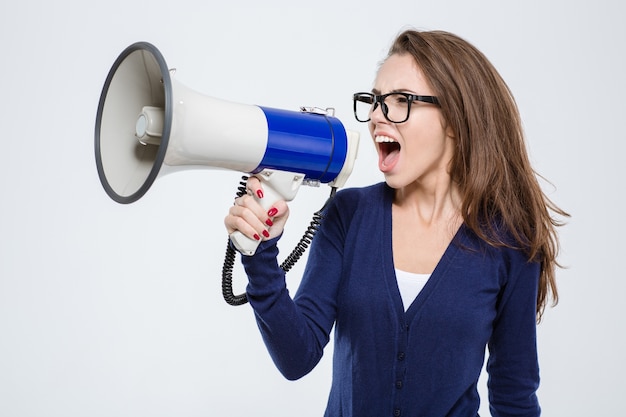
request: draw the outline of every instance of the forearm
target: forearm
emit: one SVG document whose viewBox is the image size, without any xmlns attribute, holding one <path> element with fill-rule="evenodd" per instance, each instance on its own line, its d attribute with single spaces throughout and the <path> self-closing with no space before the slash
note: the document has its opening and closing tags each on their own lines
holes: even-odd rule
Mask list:
<svg viewBox="0 0 626 417">
<path fill-rule="evenodd" d="M 538 266 L 531 264 L 525 264 L 515 273 L 516 279 L 508 284 L 504 292 L 489 345 L 490 354 L 488 362 L 490 400 L 493 417 L 510 417 L 514 416 L 537 417 L 541 414 L 536 392 L 540 382 L 536 337 L 536 300 L 538 277 Z"/>
<path fill-rule="evenodd" d="M 286 286 L 285 274 L 278 264 L 277 258 L 278 252 L 275 240 L 262 243 L 254 257 L 242 257 L 243 262 L 249 281 L 247 289 L 248 299 L 254 310 L 258 326 L 264 341 L 271 356 L 278 369 L 286 378 L 291 380 L 300 378 L 312 370 L 322 357 L 324 345 L 328 342 L 328 336 L 323 333 L 313 331 L 314 326 L 313 320 L 305 315 L 292 299 Z"/>
</svg>

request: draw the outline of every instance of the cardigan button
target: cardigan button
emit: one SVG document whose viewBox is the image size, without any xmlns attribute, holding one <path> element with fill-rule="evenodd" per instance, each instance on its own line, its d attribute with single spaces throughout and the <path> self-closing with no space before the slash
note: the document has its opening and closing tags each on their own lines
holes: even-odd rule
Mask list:
<svg viewBox="0 0 626 417">
<path fill-rule="evenodd" d="M 399 361 L 403 361 L 405 358 L 405 353 L 403 352 L 399 352 L 397 356 L 397 358 Z"/>
<path fill-rule="evenodd" d="M 397 380 L 395 384 L 396 388 L 398 389 L 402 389 L 403 385 L 403 381 L 401 380 Z"/>
<path fill-rule="evenodd" d="M 401 410 L 399 409 L 395 409 L 394 412 L 394 417 L 400 417 L 401 415 Z"/>
</svg>

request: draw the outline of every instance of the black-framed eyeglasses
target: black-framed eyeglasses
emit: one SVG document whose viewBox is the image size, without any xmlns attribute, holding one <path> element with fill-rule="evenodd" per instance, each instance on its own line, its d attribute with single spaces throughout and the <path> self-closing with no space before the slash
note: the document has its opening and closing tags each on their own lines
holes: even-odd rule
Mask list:
<svg viewBox="0 0 626 417">
<path fill-rule="evenodd" d="M 380 95 L 364 92 L 360 92 L 353 95 L 354 109 L 354 114 L 357 121 L 362 122 L 367 122 L 371 120 L 371 113 L 375 111 L 380 103 L 383 114 L 387 120 L 393 123 L 402 123 L 408 120 L 412 102 L 417 101 L 439 105 L 438 97 L 411 94 L 402 92 L 396 92 Z"/>
</svg>

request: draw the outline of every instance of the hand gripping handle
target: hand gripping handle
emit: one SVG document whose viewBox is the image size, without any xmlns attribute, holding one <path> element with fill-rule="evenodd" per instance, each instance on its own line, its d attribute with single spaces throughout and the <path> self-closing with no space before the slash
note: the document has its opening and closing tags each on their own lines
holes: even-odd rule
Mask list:
<svg viewBox="0 0 626 417">
<path fill-rule="evenodd" d="M 272 170 L 266 169 L 254 175 L 260 180 L 263 186 L 263 193 L 264 197 L 259 199 L 256 195 L 254 197 L 267 212 L 278 200 L 290 201 L 294 198 L 305 177 L 303 174 L 283 171 Z M 236 231 L 230 235 L 230 239 L 237 250 L 244 255 L 251 256 L 255 253 L 260 241 L 248 237 L 238 231 Z"/>
</svg>

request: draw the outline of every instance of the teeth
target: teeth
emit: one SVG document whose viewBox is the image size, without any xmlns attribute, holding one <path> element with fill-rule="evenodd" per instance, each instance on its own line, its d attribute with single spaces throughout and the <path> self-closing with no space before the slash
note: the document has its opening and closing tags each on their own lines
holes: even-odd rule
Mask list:
<svg viewBox="0 0 626 417">
<path fill-rule="evenodd" d="M 392 143 L 397 141 L 387 136 L 386 136 L 376 136 L 375 141 L 378 143 Z"/>
</svg>

